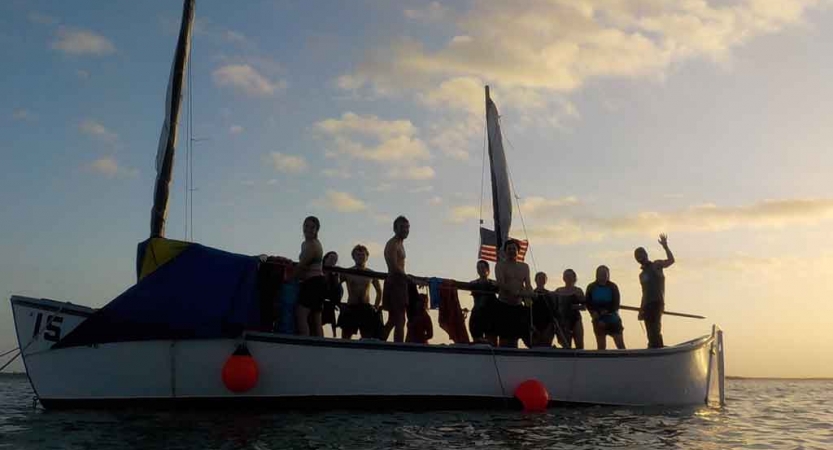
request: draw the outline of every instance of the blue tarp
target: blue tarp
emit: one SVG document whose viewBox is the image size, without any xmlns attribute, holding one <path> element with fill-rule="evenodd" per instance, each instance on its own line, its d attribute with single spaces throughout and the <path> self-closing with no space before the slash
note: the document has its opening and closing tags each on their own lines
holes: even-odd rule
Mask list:
<svg viewBox="0 0 833 450">
<path fill-rule="evenodd" d="M 259 323 L 259 315 L 257 286 L 258 258 L 230 253 L 196 244 L 192 244 L 173 259 L 160 267 L 92 315 L 55 345 L 56 348 L 112 342 L 165 339 L 188 339 L 236 337 L 246 328 L 256 328 Z"/>
</svg>

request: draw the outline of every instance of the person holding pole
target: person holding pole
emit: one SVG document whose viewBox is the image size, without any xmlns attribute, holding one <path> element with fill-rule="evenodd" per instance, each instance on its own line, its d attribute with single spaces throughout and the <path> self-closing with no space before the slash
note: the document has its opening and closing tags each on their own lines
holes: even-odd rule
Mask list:
<svg viewBox="0 0 833 450">
<path fill-rule="evenodd" d="M 651 261 L 645 248 L 641 247 L 635 249 L 634 254 L 635 260 L 642 266 L 639 278 L 642 290 L 642 298 L 638 319 L 644 321 L 648 340 L 648 348 L 660 348 L 664 346 L 661 330 L 661 321 L 665 306 L 665 278 L 663 270 L 672 265 L 675 261 L 674 257 L 668 246 L 667 234 L 660 234 L 658 242 L 663 248 L 666 254 L 666 259 Z"/>
</svg>

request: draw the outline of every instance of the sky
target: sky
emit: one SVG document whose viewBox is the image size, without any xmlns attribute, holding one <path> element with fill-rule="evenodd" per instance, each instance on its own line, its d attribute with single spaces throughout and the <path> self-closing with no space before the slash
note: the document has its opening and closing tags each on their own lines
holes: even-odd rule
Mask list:
<svg viewBox="0 0 833 450">
<path fill-rule="evenodd" d="M 358 242 L 371 248 L 370 268 L 383 269 L 382 248 L 397 214 L 411 219 L 407 266 L 412 274 L 474 279 L 480 217 L 491 226 L 488 177 L 483 184 L 484 85 L 489 84 L 500 113 L 517 206 L 511 235 L 531 241 L 531 270 L 548 272 L 550 290 L 559 286 L 563 269 L 574 268 L 583 287 L 592 280 L 596 265 L 607 263 L 627 305 L 639 305 L 638 269 L 632 249 L 645 245 L 651 257 L 663 257 L 656 236 L 665 231 L 678 263 L 667 270 L 667 310 L 705 315 L 707 320 L 664 318 L 665 343 L 678 343 L 709 333 L 713 322 L 725 331 L 729 375 L 772 377 L 833 377 L 833 335 L 829 331 L 833 299 L 833 198 L 828 173 L 833 170 L 833 105 L 833 2 L 826 0 L 679 0 L 381 1 L 250 1 L 246 3 L 198 0 L 189 91 L 192 103 L 191 132 L 181 128 L 168 220 L 168 238 L 186 239 L 185 144 L 193 138 L 193 221 L 189 239 L 233 252 L 298 257 L 302 219 L 311 213 L 321 218 L 321 242 L 341 255 L 340 265 L 349 265 L 349 249 Z M 2 0 L 0 4 L 0 256 L 0 292 L 101 306 L 135 283 L 135 245 L 148 237 L 157 147 L 181 7 L 176 1 L 131 2 Z M 16 346 L 9 302 L 0 301 L 0 352 Z M 647 339 L 634 313 L 623 312 L 627 346 L 643 348 Z M 595 348 L 586 316 L 587 347 Z"/>
</svg>

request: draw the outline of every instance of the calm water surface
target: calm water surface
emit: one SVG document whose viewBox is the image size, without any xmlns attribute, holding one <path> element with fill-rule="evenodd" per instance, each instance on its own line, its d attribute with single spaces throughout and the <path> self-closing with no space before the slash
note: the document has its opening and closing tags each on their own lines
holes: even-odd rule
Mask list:
<svg viewBox="0 0 833 450">
<path fill-rule="evenodd" d="M 244 411 L 206 412 L 182 411 L 48 412 L 32 404 L 33 394 L 26 378 L 1 377 L 0 382 L 0 449 L 134 449 L 155 448 L 178 449 L 364 449 L 535 448 L 590 449 L 603 448 L 665 449 L 670 448 L 714 449 L 737 448 L 768 449 L 833 449 L 833 381 L 729 380 L 727 387 L 727 405 L 724 409 L 696 408 L 677 408 L 567 407 L 551 408 L 547 414 L 526 414 L 515 411 L 453 411 L 422 413 L 381 412 L 375 413 L 342 412 L 322 413 L 248 413 Z"/>
</svg>

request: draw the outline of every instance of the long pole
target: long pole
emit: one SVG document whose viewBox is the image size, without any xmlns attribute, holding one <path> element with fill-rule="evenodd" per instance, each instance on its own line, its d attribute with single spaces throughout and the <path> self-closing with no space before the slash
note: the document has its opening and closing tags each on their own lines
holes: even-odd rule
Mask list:
<svg viewBox="0 0 833 450">
<path fill-rule="evenodd" d="M 328 266 L 323 268 L 325 271 L 347 275 L 351 275 L 383 280 L 387 278 L 388 274 L 383 272 L 345 268 L 334 266 Z M 450 279 L 444 279 L 438 278 L 444 282 L 452 285 L 457 289 L 472 292 L 497 293 L 497 286 L 490 287 L 467 282 L 463 282 Z M 688 318 L 701 319 L 705 319 L 705 316 L 683 313 L 666 311 L 662 314 Z M 431 277 L 426 277 L 410 275 L 409 276 L 420 283 L 427 283 Z M 640 307 L 626 306 L 622 305 L 619 309 L 631 311 L 640 311 Z M 266 262 L 266 264 L 277 264 L 273 262 Z"/>
</svg>

